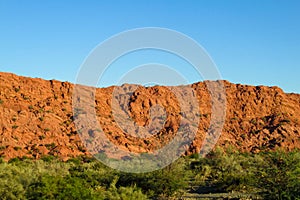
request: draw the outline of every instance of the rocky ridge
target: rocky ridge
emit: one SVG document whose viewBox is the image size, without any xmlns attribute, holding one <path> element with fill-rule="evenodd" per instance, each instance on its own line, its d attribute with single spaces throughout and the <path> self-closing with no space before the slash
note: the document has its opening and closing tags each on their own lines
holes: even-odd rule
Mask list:
<svg viewBox="0 0 300 200">
<path fill-rule="evenodd" d="M 7 160 L 12 158 L 25 156 L 29 157 L 40 158 L 44 155 L 55 155 L 65 160 L 74 156 L 89 154 L 81 141 L 79 131 L 74 124 L 77 114 L 85 114 L 73 112 L 72 106 L 73 84 L 66 82 L 23 77 L 8 73 L 0 73 L 0 155 Z M 226 116 L 222 132 L 216 146 L 225 147 L 232 146 L 242 151 L 252 152 L 267 151 L 279 148 L 289 151 L 300 147 L 300 94 L 286 94 L 279 87 L 251 86 L 231 83 L 227 81 L 218 81 L 214 83 L 224 85 L 225 94 L 219 99 L 226 101 Z M 95 100 L 93 105 L 88 105 L 96 111 L 97 120 L 108 139 L 121 148 L 129 152 L 151 152 L 171 141 L 185 119 L 182 113 L 179 103 L 168 87 L 162 86 L 147 87 L 126 84 L 118 87 L 114 86 L 95 89 Z M 195 115 L 200 118 L 197 127 L 197 133 L 191 144 L 185 147 L 187 154 L 199 152 L 210 125 L 211 119 L 211 97 L 205 81 L 189 85 L 198 101 L 197 109 Z M 141 127 L 148 127 L 149 132 L 154 134 L 145 139 L 134 136 L 135 130 L 129 128 L 125 130 L 118 125 L 117 114 L 112 108 L 112 94 L 117 89 L 130 90 L 131 86 L 135 88 L 134 92 L 119 96 L 118 100 L 134 123 Z M 156 118 L 150 119 L 151 110 L 156 104 L 165 109 L 165 113 Z M 91 129 L 88 134 L 94 138 L 98 130 Z M 100 137 L 95 143 L 100 142 Z"/>
</svg>

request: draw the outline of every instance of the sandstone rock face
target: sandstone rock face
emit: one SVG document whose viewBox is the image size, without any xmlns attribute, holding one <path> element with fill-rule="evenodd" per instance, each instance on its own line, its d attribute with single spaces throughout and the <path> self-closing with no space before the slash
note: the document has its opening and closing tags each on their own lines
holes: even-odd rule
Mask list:
<svg viewBox="0 0 300 200">
<path fill-rule="evenodd" d="M 50 80 L 50 81 L 34 78 L 27 78 L 8 73 L 0 73 L 0 154 L 6 160 L 16 157 L 24 156 L 38 158 L 44 155 L 55 155 L 65 160 L 80 155 L 89 154 L 79 136 L 79 130 L 75 127 L 74 122 L 78 113 L 73 113 L 72 102 L 74 84 Z M 289 151 L 300 147 L 300 94 L 286 94 L 279 87 L 249 86 L 230 83 L 226 81 L 218 81 L 224 85 L 226 95 L 219 98 L 226 101 L 226 117 L 222 132 L 216 146 L 226 147 L 232 146 L 242 151 L 255 152 L 272 150 L 279 148 Z M 124 91 L 134 88 L 134 92 L 126 92 L 115 99 L 126 113 L 128 118 L 139 127 L 146 127 L 150 134 L 139 138 L 134 135 L 140 132 L 132 127 L 125 128 L 120 127 L 119 112 L 112 110 L 113 94 L 118 88 L 114 86 L 106 88 L 95 89 L 95 97 L 94 104 L 88 105 L 95 110 L 97 119 L 107 138 L 114 144 L 127 151 L 136 153 L 153 151 L 160 148 L 172 139 L 180 127 L 187 119 L 182 113 L 182 109 L 178 101 L 168 87 L 161 86 L 145 87 L 127 84 L 119 87 Z M 199 152 L 210 125 L 211 119 L 211 97 L 205 81 L 189 85 L 197 99 L 197 105 L 191 105 L 198 108 L 196 114 L 199 118 L 199 124 L 197 124 L 197 133 L 191 144 L 185 147 L 187 154 Z M 156 105 L 160 106 L 160 116 L 151 118 L 151 113 Z M 96 138 L 97 130 L 91 129 L 87 134 L 98 139 L 92 142 L 101 143 L 101 138 Z"/>
</svg>

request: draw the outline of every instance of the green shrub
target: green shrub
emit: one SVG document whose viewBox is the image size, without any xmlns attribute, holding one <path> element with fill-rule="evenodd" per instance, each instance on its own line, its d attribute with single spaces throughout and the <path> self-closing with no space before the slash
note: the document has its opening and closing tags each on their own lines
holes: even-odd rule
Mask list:
<svg viewBox="0 0 300 200">
<path fill-rule="evenodd" d="M 16 146 L 12 148 L 17 151 L 22 149 L 22 147 Z"/>
<path fill-rule="evenodd" d="M 30 185 L 26 193 L 26 197 L 29 199 L 85 199 L 96 199 L 93 195 L 90 189 L 87 184 L 86 184 L 84 179 L 82 179 L 75 177 L 65 176 L 67 177 L 55 176 L 50 176 L 46 175 L 42 177 L 38 181 L 31 184 Z"/>
<path fill-rule="evenodd" d="M 12 127 L 13 129 L 17 129 L 19 127 L 17 125 L 13 125 Z"/>
<path fill-rule="evenodd" d="M 8 162 L 0 162 L 0 193 L 1 199 L 120 199 L 145 199 L 180 198 L 181 195 L 188 190 L 188 186 L 196 186 L 197 193 L 233 192 L 253 193 L 265 199 L 297 199 L 300 195 L 299 191 L 300 185 L 300 151 L 286 152 L 278 151 L 255 154 L 235 152 L 233 149 L 225 151 L 218 149 L 203 158 L 196 154 L 189 157 L 181 158 L 165 168 L 149 173 L 141 173 L 137 174 L 125 173 L 111 169 L 100 162 L 91 157 L 83 156 L 71 159 L 66 162 L 60 161 L 57 157 L 49 156 L 45 156 L 38 160 L 13 158 Z M 53 145 L 49 143 L 49 148 Z"/>
<path fill-rule="evenodd" d="M 257 174 L 260 180 L 257 184 L 264 190 L 263 196 L 269 199 L 296 199 L 300 197 L 300 151 L 294 151 L 290 153 L 286 153 L 281 151 L 277 151 L 265 154 L 264 155 L 264 162 L 257 171 Z"/>
<path fill-rule="evenodd" d="M 8 147 L 6 146 L 0 146 L 0 151 L 3 150 L 4 150 Z"/>
<path fill-rule="evenodd" d="M 135 199 L 140 200 L 144 200 L 148 199 L 147 196 L 148 195 L 143 194 L 142 190 L 134 185 L 135 186 L 126 187 L 122 187 L 122 186 L 118 188 L 117 189 L 116 184 L 118 180 L 118 178 L 117 178 L 115 179 L 114 179 L 109 188 L 107 192 L 105 192 L 105 195 L 106 199 L 115 200 L 130 200 Z"/>
</svg>

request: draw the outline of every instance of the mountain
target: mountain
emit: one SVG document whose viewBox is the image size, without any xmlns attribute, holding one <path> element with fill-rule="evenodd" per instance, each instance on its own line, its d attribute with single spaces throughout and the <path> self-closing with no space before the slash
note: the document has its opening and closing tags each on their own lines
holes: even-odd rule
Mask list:
<svg viewBox="0 0 300 200">
<path fill-rule="evenodd" d="M 208 85 L 223 85 L 225 93 L 219 95 L 218 100 L 226 106 L 224 112 L 224 125 L 219 127 L 222 132 L 215 146 L 225 147 L 231 146 L 243 151 L 251 152 L 268 151 L 280 148 L 289 151 L 300 147 L 300 94 L 286 94 L 279 87 L 251 86 L 231 83 L 227 81 L 205 81 L 186 86 L 177 86 L 171 87 L 159 86 L 147 87 L 127 84 L 120 86 L 113 86 L 106 88 L 94 88 L 95 100 L 91 97 L 93 104 L 85 105 L 95 111 L 96 118 L 108 139 L 123 150 L 131 152 L 151 152 L 162 147 L 173 139 L 177 131 L 189 122 L 189 117 L 181 110 L 188 110 L 179 101 L 172 91 L 177 91 L 185 87 L 190 88 L 197 102 L 191 105 L 191 114 L 198 117 L 199 123 L 192 124 L 196 129 L 196 134 L 191 144 L 185 144 L 186 154 L 195 153 L 200 151 L 208 131 L 217 131 L 218 127 L 211 123 L 214 116 L 211 111 L 214 104 L 212 102 L 213 96 Z M 81 131 L 74 124 L 79 115 L 88 115 L 76 107 L 73 113 L 72 102 L 74 85 L 72 83 L 23 77 L 8 73 L 0 73 L 0 154 L 5 160 L 23 156 L 39 158 L 45 155 L 55 155 L 65 160 L 72 157 L 89 153 L 81 141 L 80 136 Z M 101 142 L 101 137 L 97 137 L 99 130 L 91 129 L 86 133 L 95 140 L 89 141 L 96 144 Z M 145 138 L 136 137 L 137 129 L 145 127 L 152 133 Z M 121 128 L 120 124 L 125 115 L 132 119 L 123 123 L 135 124 L 135 127 Z M 118 113 L 118 109 L 114 110 L 112 105 L 113 101 L 118 101 L 125 113 Z M 116 99 L 112 99 L 112 94 L 116 94 L 119 91 Z M 153 118 L 149 117 L 154 114 L 160 115 Z M 85 133 L 82 139 L 87 140 Z M 160 108 L 154 106 L 160 104 Z M 215 113 L 220 114 L 217 109 Z"/>
</svg>

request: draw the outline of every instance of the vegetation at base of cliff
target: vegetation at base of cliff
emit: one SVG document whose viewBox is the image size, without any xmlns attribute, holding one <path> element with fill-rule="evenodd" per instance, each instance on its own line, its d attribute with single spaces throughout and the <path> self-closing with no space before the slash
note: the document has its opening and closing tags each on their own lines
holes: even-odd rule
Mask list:
<svg viewBox="0 0 300 200">
<path fill-rule="evenodd" d="M 220 149 L 208 154 L 206 158 L 201 158 L 197 155 L 193 155 L 188 157 L 183 157 L 164 169 L 148 173 L 133 174 L 120 172 L 107 167 L 95 159 L 84 157 L 73 158 L 66 162 L 61 161 L 54 157 L 49 156 L 39 160 L 21 159 L 13 159 L 8 162 L 0 162 L 0 191 L 1 199 L 121 199 L 159 199 L 178 198 L 192 188 L 190 192 L 201 193 L 223 193 L 230 192 L 249 193 L 256 194 L 265 199 L 300 199 L 300 151 L 286 152 L 279 151 L 254 154 L 237 152 L 228 150 L 225 152 Z"/>
</svg>

